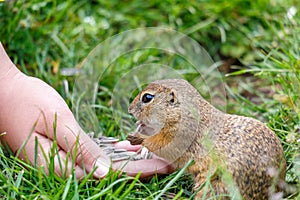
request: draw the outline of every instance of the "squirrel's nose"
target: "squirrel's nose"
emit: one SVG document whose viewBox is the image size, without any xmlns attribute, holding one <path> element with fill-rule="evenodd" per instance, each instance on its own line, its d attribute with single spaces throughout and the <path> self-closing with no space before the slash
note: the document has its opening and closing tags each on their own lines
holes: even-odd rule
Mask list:
<svg viewBox="0 0 300 200">
<path fill-rule="evenodd" d="M 129 114 L 133 114 L 134 112 L 134 104 L 133 106 L 132 102 L 128 108 L 128 112 Z"/>
<path fill-rule="evenodd" d="M 136 104 L 133 103 L 135 102 L 131 103 L 128 109 L 128 113 L 131 114 L 135 115 L 133 114 L 139 110 L 141 110 L 141 102 L 139 102 Z"/>
<path fill-rule="evenodd" d="M 132 108 L 133 107 L 129 106 L 128 111 L 129 114 L 132 114 Z"/>
</svg>

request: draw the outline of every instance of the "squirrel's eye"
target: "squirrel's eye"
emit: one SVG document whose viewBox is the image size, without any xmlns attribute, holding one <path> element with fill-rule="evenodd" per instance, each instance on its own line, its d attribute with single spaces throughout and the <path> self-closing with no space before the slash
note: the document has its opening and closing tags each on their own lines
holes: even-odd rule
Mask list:
<svg viewBox="0 0 300 200">
<path fill-rule="evenodd" d="M 149 103 L 154 97 L 155 96 L 148 93 L 147 93 L 143 95 L 142 98 L 142 102 L 145 103 Z"/>
</svg>

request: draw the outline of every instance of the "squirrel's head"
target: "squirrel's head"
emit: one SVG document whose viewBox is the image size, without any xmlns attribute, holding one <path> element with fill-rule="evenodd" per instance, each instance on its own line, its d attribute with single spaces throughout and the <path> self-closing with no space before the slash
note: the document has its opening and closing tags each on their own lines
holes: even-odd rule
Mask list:
<svg viewBox="0 0 300 200">
<path fill-rule="evenodd" d="M 165 80 L 159 80 L 152 83 L 147 86 L 143 91 L 138 94 L 128 108 L 128 112 L 134 116 L 138 121 L 137 123 L 139 132 L 142 134 L 149 136 L 153 135 L 159 132 L 162 128 L 167 127 L 172 129 L 176 124 L 180 122 L 182 113 L 182 106 L 187 107 L 186 103 L 195 97 L 195 93 L 198 94 L 197 90 L 186 81 L 179 79 L 167 79 Z"/>
<path fill-rule="evenodd" d="M 135 98 L 128 108 L 128 112 L 134 116 L 138 120 L 137 124 L 138 124 L 140 133 L 149 136 L 154 135 L 167 125 L 170 126 L 180 120 L 180 108 L 179 103 L 177 96 L 177 91 L 170 87 L 165 86 L 156 81 L 150 84 L 141 92 Z"/>
</svg>

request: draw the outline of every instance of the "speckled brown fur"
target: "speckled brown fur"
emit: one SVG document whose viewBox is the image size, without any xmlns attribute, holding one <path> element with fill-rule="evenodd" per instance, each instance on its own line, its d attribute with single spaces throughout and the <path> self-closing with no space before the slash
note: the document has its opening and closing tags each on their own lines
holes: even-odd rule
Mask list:
<svg viewBox="0 0 300 200">
<path fill-rule="evenodd" d="M 218 110 L 201 97 L 197 90 L 184 80 L 176 79 L 169 79 L 156 81 L 147 86 L 133 101 L 128 110 L 138 120 L 140 125 L 135 134 L 130 136 L 129 139 L 133 144 L 142 144 L 156 154 L 174 163 L 176 167 L 182 168 L 190 158 L 194 158 L 195 164 L 188 169 L 194 178 L 195 185 L 195 189 L 200 191 L 197 194 L 197 198 L 202 198 L 203 195 L 220 199 L 226 199 L 238 190 L 243 199 L 270 199 L 272 194 L 279 191 L 279 184 L 284 181 L 286 165 L 282 147 L 276 136 L 269 128 L 259 121 L 252 118 L 226 114 Z M 152 95 L 149 102 L 143 102 L 143 97 L 146 93 Z M 211 186 L 206 190 L 202 189 L 208 180 Z"/>
</svg>

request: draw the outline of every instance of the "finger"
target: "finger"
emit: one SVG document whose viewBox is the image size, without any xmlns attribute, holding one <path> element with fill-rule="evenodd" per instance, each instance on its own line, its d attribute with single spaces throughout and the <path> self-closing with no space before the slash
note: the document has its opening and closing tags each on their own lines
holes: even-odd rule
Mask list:
<svg viewBox="0 0 300 200">
<path fill-rule="evenodd" d="M 129 176 L 133 176 L 134 177 L 139 173 L 141 173 L 141 178 L 152 176 L 155 174 L 168 174 L 173 172 L 174 170 L 174 166 L 161 159 L 149 159 L 147 160 L 129 161 L 117 162 L 113 163 L 113 169 L 116 170 L 120 170 L 125 173 Z"/>
<path fill-rule="evenodd" d="M 97 178 L 102 178 L 106 176 L 109 171 L 109 170 L 111 163 L 110 159 L 108 157 L 104 151 L 89 137 L 84 133 L 79 135 L 79 140 L 75 141 L 75 144 L 72 144 L 72 148 L 71 152 L 76 152 L 76 163 L 83 168 L 90 172 L 96 167 L 96 169 L 94 173 L 94 177 Z"/>
<path fill-rule="evenodd" d="M 59 112 L 47 111 L 44 117 L 46 120 L 40 120 L 37 126 L 37 130 L 41 130 L 47 137 L 54 138 L 54 131 L 56 134 L 57 144 L 66 152 L 70 152 L 72 156 L 75 156 L 76 162 L 81 168 L 86 170 L 89 174 L 95 167 L 97 168 L 94 173 L 95 178 L 102 178 L 108 173 L 111 163 L 108 157 L 102 150 L 81 128 L 78 124 L 74 117 L 72 113 L 68 108 L 63 106 Z M 50 123 L 48 122 L 52 122 L 52 127 L 54 122 L 57 126 L 52 129 Z M 48 130 L 44 128 L 48 126 Z M 47 126 L 44 126 L 46 122 Z"/>
<path fill-rule="evenodd" d="M 79 179 L 83 178 L 85 174 L 83 169 L 76 164 L 74 165 L 76 166 L 72 166 L 72 161 L 70 157 L 67 158 L 67 155 L 65 151 L 63 150 L 59 150 L 57 154 L 55 155 L 54 160 L 54 165 L 55 174 L 61 177 L 65 177 L 69 176 L 72 172 L 72 170 L 75 170 L 75 174 L 77 179 Z"/>
<path fill-rule="evenodd" d="M 53 141 L 35 132 L 34 132 L 28 140 L 26 145 L 24 149 L 20 153 L 20 158 L 23 160 L 28 160 L 32 165 L 36 164 L 38 166 L 43 166 L 47 174 L 49 173 L 50 157 L 53 156 L 54 160 L 54 173 L 59 176 L 64 177 L 69 176 L 72 172 L 72 170 L 75 170 L 75 174 L 77 178 L 83 177 L 84 173 L 81 167 L 76 164 L 72 166 L 72 162 L 70 157 L 66 159 L 66 153 L 58 147 L 53 147 Z M 38 144 L 37 153 L 35 148 Z M 54 150 L 53 152 L 53 148 L 55 148 Z"/>
<path fill-rule="evenodd" d="M 141 149 L 143 147 L 140 145 L 131 145 L 129 141 L 125 140 L 127 141 L 121 141 L 114 144 L 115 148 L 122 149 L 126 149 L 128 151 L 137 151 Z"/>
<path fill-rule="evenodd" d="M 57 137 L 57 142 L 66 152 L 70 151 L 73 157 L 75 153 L 76 163 L 88 172 L 91 172 L 95 167 L 97 168 L 94 173 L 95 178 L 101 178 L 105 177 L 109 170 L 111 162 L 107 156 L 102 150 L 89 136 L 85 134 L 79 126 L 74 126 L 76 127 L 70 128 L 71 126 L 78 123 L 74 120 L 69 123 L 66 122 L 66 124 L 70 124 L 70 126 L 57 126 L 57 135 L 64 135 L 63 140 L 61 137 Z"/>
</svg>

